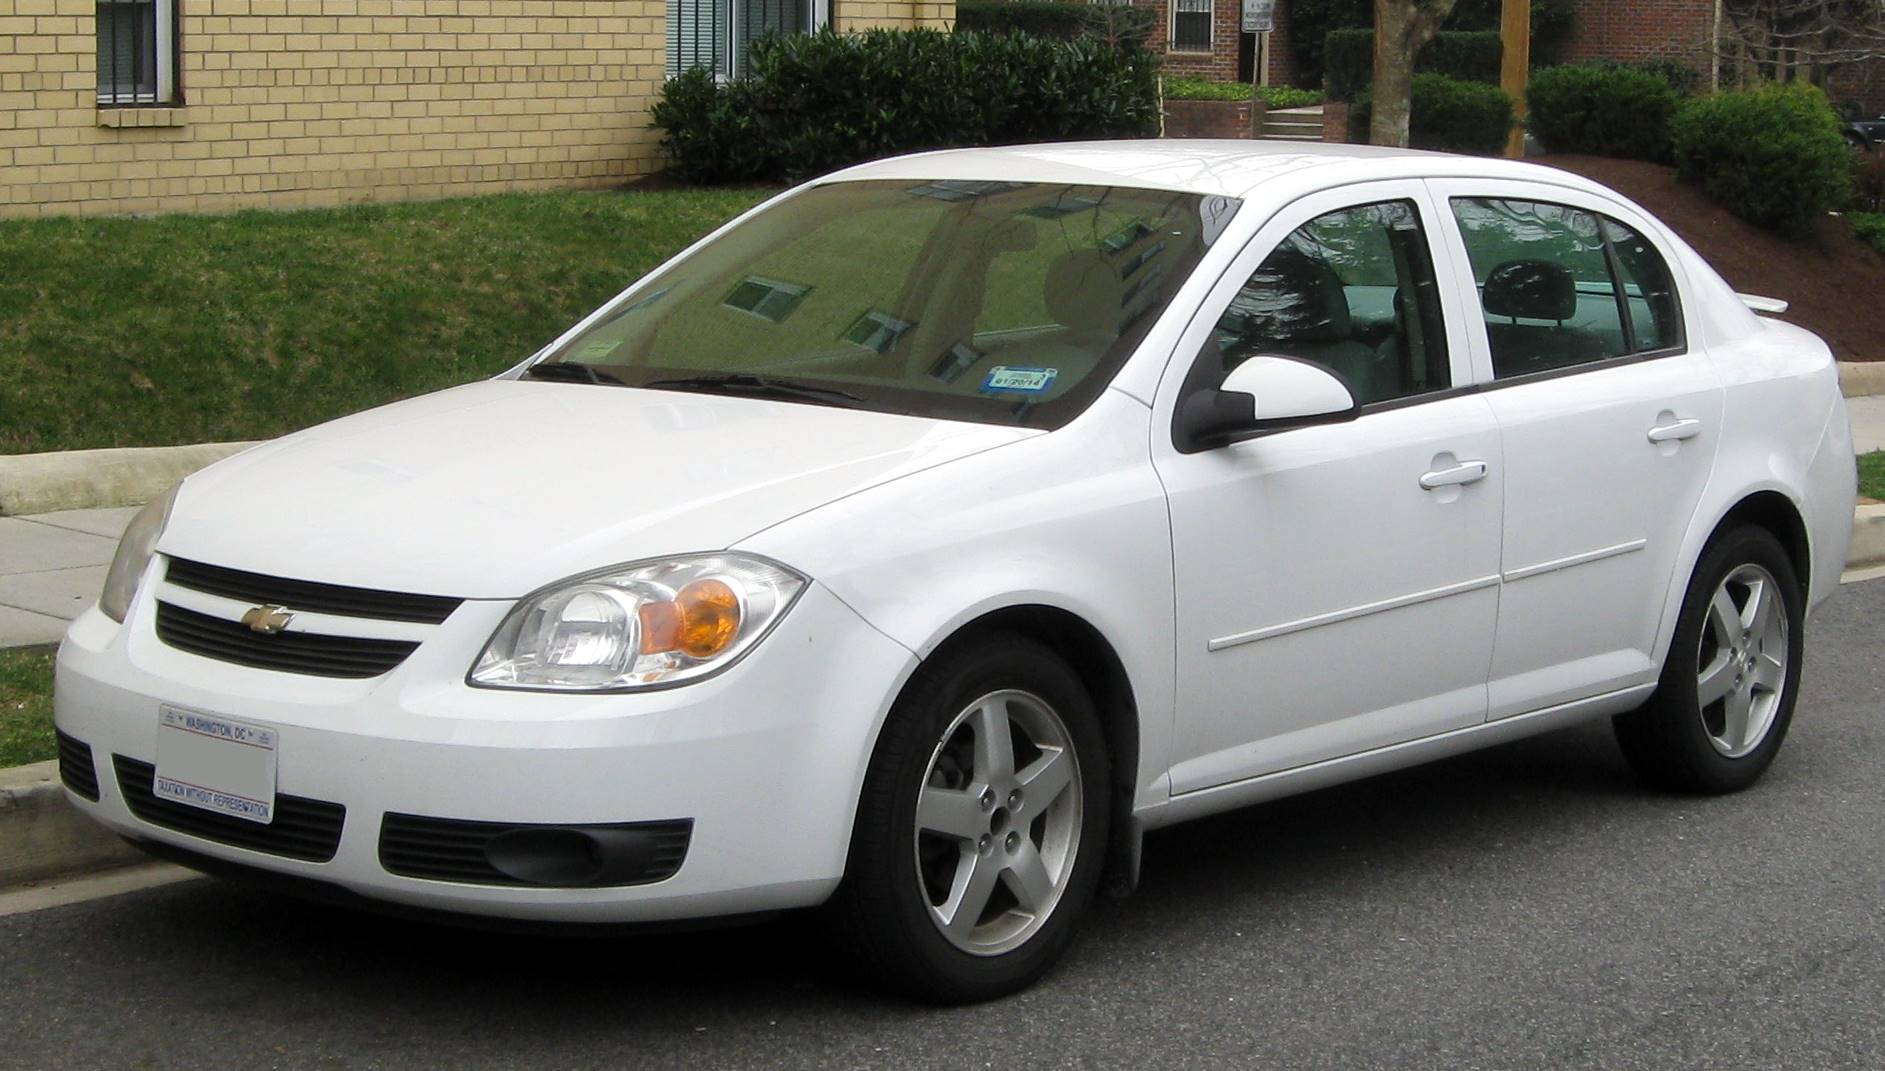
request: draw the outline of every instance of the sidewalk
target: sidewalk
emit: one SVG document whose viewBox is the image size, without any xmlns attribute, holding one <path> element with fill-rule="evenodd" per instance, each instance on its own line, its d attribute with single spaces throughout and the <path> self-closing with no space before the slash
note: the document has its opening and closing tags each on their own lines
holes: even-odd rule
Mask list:
<svg viewBox="0 0 1885 1071">
<path fill-rule="evenodd" d="M 97 598 L 119 536 L 139 507 L 79 510 L 20 517 L 0 517 L 0 648 L 58 642 L 69 622 Z"/>
<path fill-rule="evenodd" d="M 1885 395 L 1868 396 L 1847 398 L 1848 413 L 1853 432 L 1855 451 L 1858 455 L 1885 449 Z"/>
</svg>

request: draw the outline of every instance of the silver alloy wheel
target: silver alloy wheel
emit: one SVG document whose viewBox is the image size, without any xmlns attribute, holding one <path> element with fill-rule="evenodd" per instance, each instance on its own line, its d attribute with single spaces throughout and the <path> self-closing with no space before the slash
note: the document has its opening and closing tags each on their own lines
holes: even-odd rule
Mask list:
<svg viewBox="0 0 1885 1071">
<path fill-rule="evenodd" d="M 1075 863 L 1083 823 L 1082 782 L 1071 736 L 1058 714 L 1038 696 L 1017 690 L 1001 690 L 974 700 L 951 721 L 930 757 L 916 809 L 913 837 L 920 891 L 933 924 L 957 948 L 974 955 L 996 956 L 1021 946 L 1043 927 L 1066 887 Z"/>
<path fill-rule="evenodd" d="M 1736 567 L 1719 585 L 1710 602 L 1700 639 L 1697 661 L 1697 698 L 1706 735 L 1717 751 L 1730 758 L 1740 758 L 1755 750 L 1767 737 L 1784 697 L 1789 655 L 1789 624 L 1779 585 L 1766 569 L 1751 563 Z"/>
</svg>

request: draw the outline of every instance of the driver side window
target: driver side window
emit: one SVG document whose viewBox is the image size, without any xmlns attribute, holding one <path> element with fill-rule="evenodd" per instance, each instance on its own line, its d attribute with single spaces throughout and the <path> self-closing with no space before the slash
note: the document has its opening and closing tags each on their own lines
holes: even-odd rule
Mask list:
<svg viewBox="0 0 1885 1071">
<path fill-rule="evenodd" d="M 1259 354 L 1288 356 L 1318 364 L 1342 378 L 1361 405 L 1442 390 L 1451 384 L 1439 296 L 1427 240 L 1413 202 L 1394 200 L 1353 207 L 1317 216 L 1284 239 L 1242 286 L 1219 320 L 1206 358 L 1214 351 L 1220 362 L 1217 379 L 1248 358 Z"/>
</svg>

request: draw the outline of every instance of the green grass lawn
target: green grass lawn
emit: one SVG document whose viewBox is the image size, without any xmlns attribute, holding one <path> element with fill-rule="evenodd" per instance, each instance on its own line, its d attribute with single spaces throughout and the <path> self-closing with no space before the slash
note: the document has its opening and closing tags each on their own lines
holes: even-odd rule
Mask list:
<svg viewBox="0 0 1885 1071">
<path fill-rule="evenodd" d="M 53 648 L 0 649 L 0 768 L 51 759 L 55 755 L 51 701 Z"/>
<path fill-rule="evenodd" d="M 0 221 L 0 453 L 265 438 L 381 403 L 494 374 L 534 351 L 589 310 L 698 236 L 764 196 L 756 190 L 521 193 L 426 203 L 216 216 Z"/>
<path fill-rule="evenodd" d="M 1885 501 L 1885 451 L 1877 451 L 1858 457 L 1859 483 L 1859 495 L 1878 500 Z"/>
</svg>

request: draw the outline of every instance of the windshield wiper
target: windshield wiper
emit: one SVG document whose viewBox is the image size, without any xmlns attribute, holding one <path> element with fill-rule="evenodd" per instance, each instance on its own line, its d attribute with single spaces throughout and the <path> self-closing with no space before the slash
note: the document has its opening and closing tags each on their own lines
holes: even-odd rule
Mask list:
<svg viewBox="0 0 1885 1071">
<path fill-rule="evenodd" d="M 522 374 L 527 377 L 560 382 L 583 382 L 595 384 L 626 385 L 624 381 L 612 374 L 582 363 L 568 362 L 542 362 L 526 368 Z"/>
<path fill-rule="evenodd" d="M 847 407 L 853 407 L 866 404 L 862 397 L 839 389 L 819 387 L 748 373 L 728 373 L 652 380 L 639 385 L 648 388 L 664 388 L 705 393 L 720 393 L 801 401 Z"/>
</svg>

